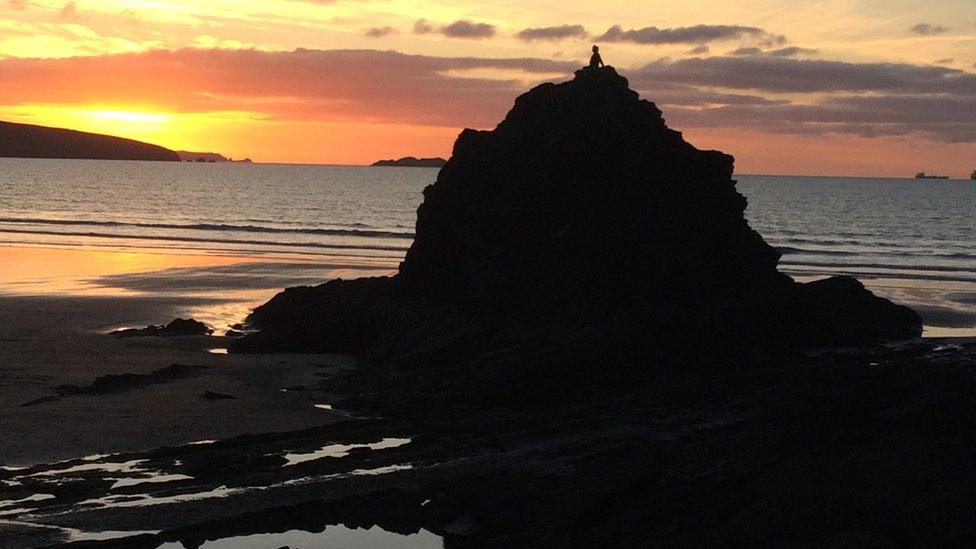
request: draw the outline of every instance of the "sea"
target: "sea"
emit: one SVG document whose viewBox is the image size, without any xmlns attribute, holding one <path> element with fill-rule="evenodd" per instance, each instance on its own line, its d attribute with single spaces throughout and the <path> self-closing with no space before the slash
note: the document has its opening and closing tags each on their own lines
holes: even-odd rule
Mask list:
<svg viewBox="0 0 976 549">
<path fill-rule="evenodd" d="M 207 292 L 227 283 L 259 290 L 254 299 L 268 297 L 279 287 L 334 278 L 392 274 L 412 242 L 416 212 L 424 188 L 436 179 L 437 169 L 262 164 L 0 159 L 0 248 L 22 252 L 0 254 L 0 293 L 124 292 Z M 925 320 L 927 335 L 976 336 L 976 181 L 750 175 L 737 173 L 738 190 L 748 198 L 747 220 L 782 255 L 780 270 L 802 281 L 838 274 L 855 275 L 876 292 L 918 309 Z M 64 262 L 32 263 L 24 249 L 99 252 L 112 258 L 87 269 L 78 267 L 77 255 L 66 255 Z M 172 261 L 121 260 L 135 255 L 176 258 Z"/>
</svg>

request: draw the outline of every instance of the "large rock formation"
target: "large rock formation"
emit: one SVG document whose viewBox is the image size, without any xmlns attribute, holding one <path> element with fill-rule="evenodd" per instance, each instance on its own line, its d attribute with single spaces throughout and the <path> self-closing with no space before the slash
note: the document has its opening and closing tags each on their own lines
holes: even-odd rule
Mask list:
<svg viewBox="0 0 976 549">
<path fill-rule="evenodd" d="M 80 159 L 137 160 L 166 161 L 179 161 L 180 157 L 176 152 L 159 146 L 128 139 L 65 129 L 4 122 L 0 122 L 0 157 Z"/>
<path fill-rule="evenodd" d="M 464 130 L 418 211 L 416 238 L 395 278 L 336 281 L 314 288 L 290 289 L 255 311 L 250 320 L 261 332 L 237 343 L 236 351 L 376 351 L 400 355 L 416 349 L 452 349 L 452 355 L 543 342 L 549 348 L 571 347 L 666 357 L 681 349 L 710 354 L 752 351 L 758 346 L 809 346 L 868 343 L 916 337 L 922 324 L 915 312 L 874 296 L 855 280 L 843 277 L 801 286 L 776 270 L 779 256 L 745 221 L 746 200 L 735 188 L 732 157 L 717 151 L 699 151 L 666 126 L 661 111 L 628 88 L 627 80 L 609 68 L 580 70 L 571 82 L 542 84 L 518 98 L 504 121 L 493 131 Z"/>
</svg>

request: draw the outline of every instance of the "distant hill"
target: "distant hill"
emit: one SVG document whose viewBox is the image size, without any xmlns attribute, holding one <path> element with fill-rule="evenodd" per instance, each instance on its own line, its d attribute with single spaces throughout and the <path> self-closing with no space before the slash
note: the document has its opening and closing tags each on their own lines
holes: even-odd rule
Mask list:
<svg viewBox="0 0 976 549">
<path fill-rule="evenodd" d="M 417 167 L 438 168 L 443 166 L 447 161 L 441 157 L 427 158 L 419 158 L 409 156 L 395 160 L 381 160 L 372 164 L 372 166 L 403 167 Z"/>
<path fill-rule="evenodd" d="M 155 145 L 128 139 L 65 129 L 4 122 L 0 122 L 0 157 L 41 158 L 133 160 L 180 161 L 179 155 L 174 151 Z"/>
</svg>

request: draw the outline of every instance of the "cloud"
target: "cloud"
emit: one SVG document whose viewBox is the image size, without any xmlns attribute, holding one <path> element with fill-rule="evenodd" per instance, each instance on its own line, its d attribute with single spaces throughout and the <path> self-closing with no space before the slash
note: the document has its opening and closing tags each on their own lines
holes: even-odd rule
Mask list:
<svg viewBox="0 0 976 549">
<path fill-rule="evenodd" d="M 706 44 L 701 44 L 688 51 L 689 54 L 697 55 L 698 54 L 706 54 L 710 52 L 710 47 Z"/>
<path fill-rule="evenodd" d="M 792 46 L 766 51 L 766 54 L 779 57 L 791 57 L 799 55 L 808 55 L 817 53 L 819 51 L 815 49 Z"/>
<path fill-rule="evenodd" d="M 436 28 L 425 19 L 419 19 L 414 23 L 413 30 L 414 34 L 427 34 L 435 32 Z"/>
<path fill-rule="evenodd" d="M 717 86 L 735 89 L 746 89 L 777 93 L 805 93 L 847 91 L 879 91 L 897 93 L 976 93 L 976 74 L 945 67 L 889 63 L 857 63 L 823 60 L 808 60 L 769 56 L 690 58 L 673 61 L 665 59 L 654 62 L 633 72 L 636 78 L 649 78 L 693 85 Z"/>
<path fill-rule="evenodd" d="M 468 20 L 459 20 L 447 25 L 441 26 L 437 26 L 424 19 L 419 19 L 414 24 L 412 33 L 420 35 L 438 33 L 451 38 L 477 39 L 490 38 L 496 34 L 496 28 L 492 25 L 484 23 L 478 23 Z"/>
<path fill-rule="evenodd" d="M 936 61 L 936 64 L 952 64 L 956 61 L 955 60 L 954 58 L 944 58 Z"/>
<path fill-rule="evenodd" d="M 454 38 L 463 38 L 478 39 L 489 38 L 495 35 L 496 30 L 494 26 L 489 24 L 473 22 L 469 20 L 459 20 L 440 29 L 440 32 L 446 36 Z"/>
<path fill-rule="evenodd" d="M 940 25 L 934 25 L 926 23 L 920 23 L 913 26 L 908 30 L 915 34 L 925 36 L 932 36 L 946 33 L 949 29 Z"/>
<path fill-rule="evenodd" d="M 560 40 L 568 38 L 586 38 L 588 35 L 585 29 L 582 25 L 562 25 L 536 28 L 526 28 L 517 33 L 516 37 L 524 41 L 543 40 Z"/>
<path fill-rule="evenodd" d="M 758 47 L 741 47 L 732 51 L 727 55 L 736 56 L 748 56 L 765 55 L 777 57 L 792 57 L 803 54 L 812 54 L 817 52 L 817 50 L 792 46 L 770 50 L 764 50 Z"/>
<path fill-rule="evenodd" d="M 391 27 L 387 26 L 381 27 L 372 27 L 365 30 L 364 33 L 367 37 L 375 38 L 379 38 L 392 35 L 399 34 L 399 31 Z"/>
<path fill-rule="evenodd" d="M 976 142 L 976 74 L 944 67 L 903 64 L 867 63 L 793 59 L 771 55 L 714 57 L 656 61 L 628 75 L 636 87 L 664 105 L 668 118 L 680 127 L 748 128 L 773 133 L 813 134 L 844 133 L 865 137 L 918 135 L 946 142 Z M 786 93 L 789 99 L 768 99 Z M 807 99 L 796 99 L 796 94 L 810 94 Z"/>
<path fill-rule="evenodd" d="M 730 54 L 728 55 L 739 56 L 758 55 L 762 53 L 762 50 L 758 47 L 741 47 L 728 53 Z"/>
<path fill-rule="evenodd" d="M 27 10 L 28 5 L 27 0 L 6 0 L 5 7 L 10 10 L 19 11 Z"/>
<path fill-rule="evenodd" d="M 389 51 L 363 50 L 297 50 L 289 52 L 188 49 L 61 59 L 0 58 L 0 104 L 109 105 L 145 105 L 168 112 L 251 112 L 270 120 L 326 120 L 389 123 L 453 127 L 494 125 L 503 116 L 516 96 L 551 73 L 571 74 L 577 67 L 576 62 L 536 58 L 454 58 L 410 55 Z M 466 77 L 464 72 L 491 69 L 511 76 L 487 77 Z"/>
<path fill-rule="evenodd" d="M 71 21 L 77 19 L 77 2 L 71 1 L 72 2 L 67 2 L 59 12 L 58 19 L 65 21 Z"/>
<path fill-rule="evenodd" d="M 701 25 L 663 29 L 656 27 L 648 27 L 624 31 L 620 25 L 614 25 L 595 40 L 607 42 L 628 42 L 659 45 L 666 44 L 702 44 L 710 42 L 739 39 L 749 37 L 771 44 L 785 42 L 785 37 L 768 33 L 762 29 L 755 27 L 735 25 Z"/>
</svg>

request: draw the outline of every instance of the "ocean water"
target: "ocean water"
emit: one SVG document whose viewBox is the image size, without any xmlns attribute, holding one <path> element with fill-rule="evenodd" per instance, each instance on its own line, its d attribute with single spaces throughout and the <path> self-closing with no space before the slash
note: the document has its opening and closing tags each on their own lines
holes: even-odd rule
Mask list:
<svg viewBox="0 0 976 549">
<path fill-rule="evenodd" d="M 422 189 L 436 179 L 435 169 L 357 167 L 0 159 L 0 245 L 257 258 L 280 263 L 323 264 L 357 273 L 393 272 L 412 241 L 416 209 L 422 200 Z M 746 216 L 754 228 L 783 253 L 780 269 L 800 279 L 836 274 L 853 274 L 884 295 L 921 308 L 927 324 L 958 331 L 976 326 L 976 182 L 958 181 L 736 175 L 739 190 L 750 200 Z"/>
</svg>

